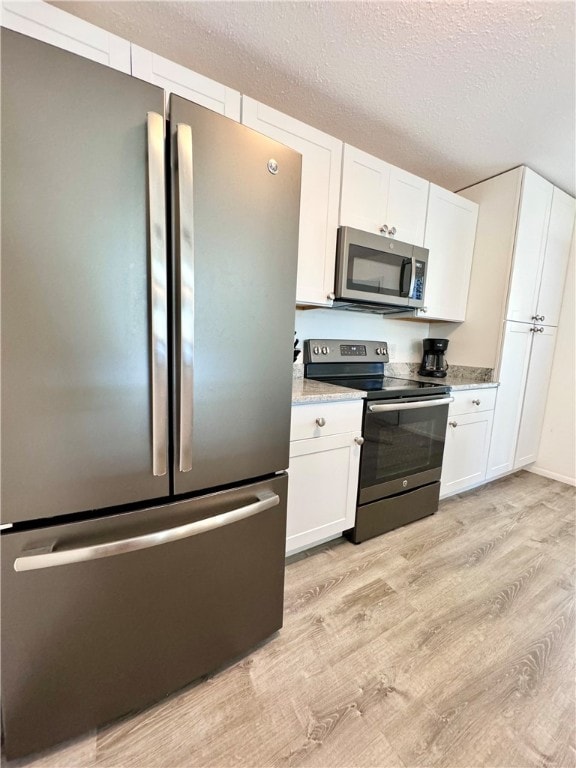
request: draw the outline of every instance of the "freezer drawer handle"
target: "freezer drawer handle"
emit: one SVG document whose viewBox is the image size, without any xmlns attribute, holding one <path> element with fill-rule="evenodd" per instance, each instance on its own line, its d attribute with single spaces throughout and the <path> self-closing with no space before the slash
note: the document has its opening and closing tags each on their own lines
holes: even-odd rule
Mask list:
<svg viewBox="0 0 576 768">
<path fill-rule="evenodd" d="M 410 410 L 420 408 L 424 408 L 432 406 L 449 404 L 454 401 L 454 397 L 445 397 L 447 398 L 434 399 L 425 401 L 421 401 L 406 403 L 394 402 L 396 403 L 372 405 L 368 407 L 368 411 L 372 413 L 392 411 Z"/>
<path fill-rule="evenodd" d="M 168 443 L 167 430 L 168 407 L 167 306 L 167 260 L 164 140 L 164 118 L 158 113 L 148 112 L 147 118 L 149 230 L 151 337 L 152 395 L 152 471 L 155 476 L 166 476 Z"/>
<path fill-rule="evenodd" d="M 99 559 L 152 547 L 176 541 L 207 532 L 242 520 L 278 505 L 280 500 L 279 496 L 271 491 L 264 491 L 257 494 L 259 501 L 219 515 L 173 528 L 139 536 L 101 544 L 74 549 L 27 555 L 17 558 L 14 563 L 14 571 L 29 571 Z"/>
<path fill-rule="evenodd" d="M 194 249 L 193 168 L 193 147 L 191 126 L 184 124 L 177 124 L 178 202 L 178 262 L 180 311 L 179 326 L 180 345 L 179 351 L 180 363 L 179 376 L 180 382 L 179 405 L 179 472 L 189 472 L 192 468 L 192 439 L 194 376 L 194 324 L 195 320 L 194 283 L 195 253 Z"/>
</svg>

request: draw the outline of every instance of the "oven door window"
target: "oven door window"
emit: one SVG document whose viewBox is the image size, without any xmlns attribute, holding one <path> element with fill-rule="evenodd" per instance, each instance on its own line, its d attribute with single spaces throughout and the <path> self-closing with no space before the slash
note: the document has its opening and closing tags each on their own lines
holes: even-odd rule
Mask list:
<svg viewBox="0 0 576 768">
<path fill-rule="evenodd" d="M 408 297 L 410 288 L 412 260 L 399 255 L 380 252 L 372 249 L 357 245 L 350 245 L 348 263 L 346 289 L 360 291 L 370 294 L 399 297 Z"/>
<path fill-rule="evenodd" d="M 443 454 L 448 411 L 448 404 L 416 409 L 371 413 L 367 410 L 364 427 L 364 442 L 361 465 L 361 484 L 363 488 L 394 480 L 441 467 Z"/>
</svg>

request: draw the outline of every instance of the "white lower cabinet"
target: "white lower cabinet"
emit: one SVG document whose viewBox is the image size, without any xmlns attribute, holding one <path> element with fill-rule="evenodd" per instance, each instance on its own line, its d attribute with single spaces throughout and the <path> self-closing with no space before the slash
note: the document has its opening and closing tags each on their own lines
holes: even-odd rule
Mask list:
<svg viewBox="0 0 576 768">
<path fill-rule="evenodd" d="M 498 393 L 487 474 L 488 479 L 492 479 L 522 467 L 536 460 L 543 422 L 557 328 L 524 323 L 506 322 L 499 375 L 500 385 Z"/>
<path fill-rule="evenodd" d="M 289 555 L 337 536 L 354 525 L 355 518 L 360 457 L 361 429 L 363 402 L 353 401 L 294 405 L 292 409 L 287 522 L 286 554 Z"/>
<path fill-rule="evenodd" d="M 544 419 L 548 391 L 553 360 L 557 329 L 554 327 L 536 326 L 537 330 L 530 334 L 532 338 L 530 361 L 527 374 L 514 462 L 514 469 L 519 469 L 528 464 L 536 461 L 538 452 Z"/>
<path fill-rule="evenodd" d="M 454 402 L 450 405 L 441 479 L 441 498 L 477 486 L 485 481 L 493 419 L 496 393 L 496 388 L 482 388 L 478 389 L 453 392 Z"/>
</svg>

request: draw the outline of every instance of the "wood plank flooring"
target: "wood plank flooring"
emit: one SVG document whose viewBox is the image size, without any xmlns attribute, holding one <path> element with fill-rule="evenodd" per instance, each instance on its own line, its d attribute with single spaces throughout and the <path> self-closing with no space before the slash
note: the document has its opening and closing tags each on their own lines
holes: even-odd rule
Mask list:
<svg viewBox="0 0 576 768">
<path fill-rule="evenodd" d="M 357 546 L 341 540 L 292 559 L 286 571 L 285 625 L 280 632 L 245 658 L 149 709 L 32 759 L 2 763 L 3 768 L 179 768 L 294 766 L 329 768 L 407 768 L 433 766 L 448 768 L 576 767 L 575 624 L 575 489 L 524 471 L 474 491 L 445 500 L 436 515 Z"/>
</svg>

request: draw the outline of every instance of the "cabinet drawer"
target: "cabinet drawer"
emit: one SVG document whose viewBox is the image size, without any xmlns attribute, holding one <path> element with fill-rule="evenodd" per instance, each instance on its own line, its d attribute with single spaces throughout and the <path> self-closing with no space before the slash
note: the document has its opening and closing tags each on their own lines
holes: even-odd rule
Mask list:
<svg viewBox="0 0 576 768">
<path fill-rule="evenodd" d="M 454 402 L 450 404 L 449 413 L 450 416 L 467 413 L 473 413 L 482 411 L 493 410 L 495 406 L 497 387 L 492 388 L 481 388 L 473 390 L 452 391 L 451 394 L 454 398 Z"/>
<path fill-rule="evenodd" d="M 305 404 L 292 406 L 291 419 L 291 432 L 290 437 L 291 441 L 331 435 L 341 433 L 356 431 L 361 432 L 363 400 L 355 401 Z M 323 420 L 324 425 L 320 426 Z"/>
</svg>

